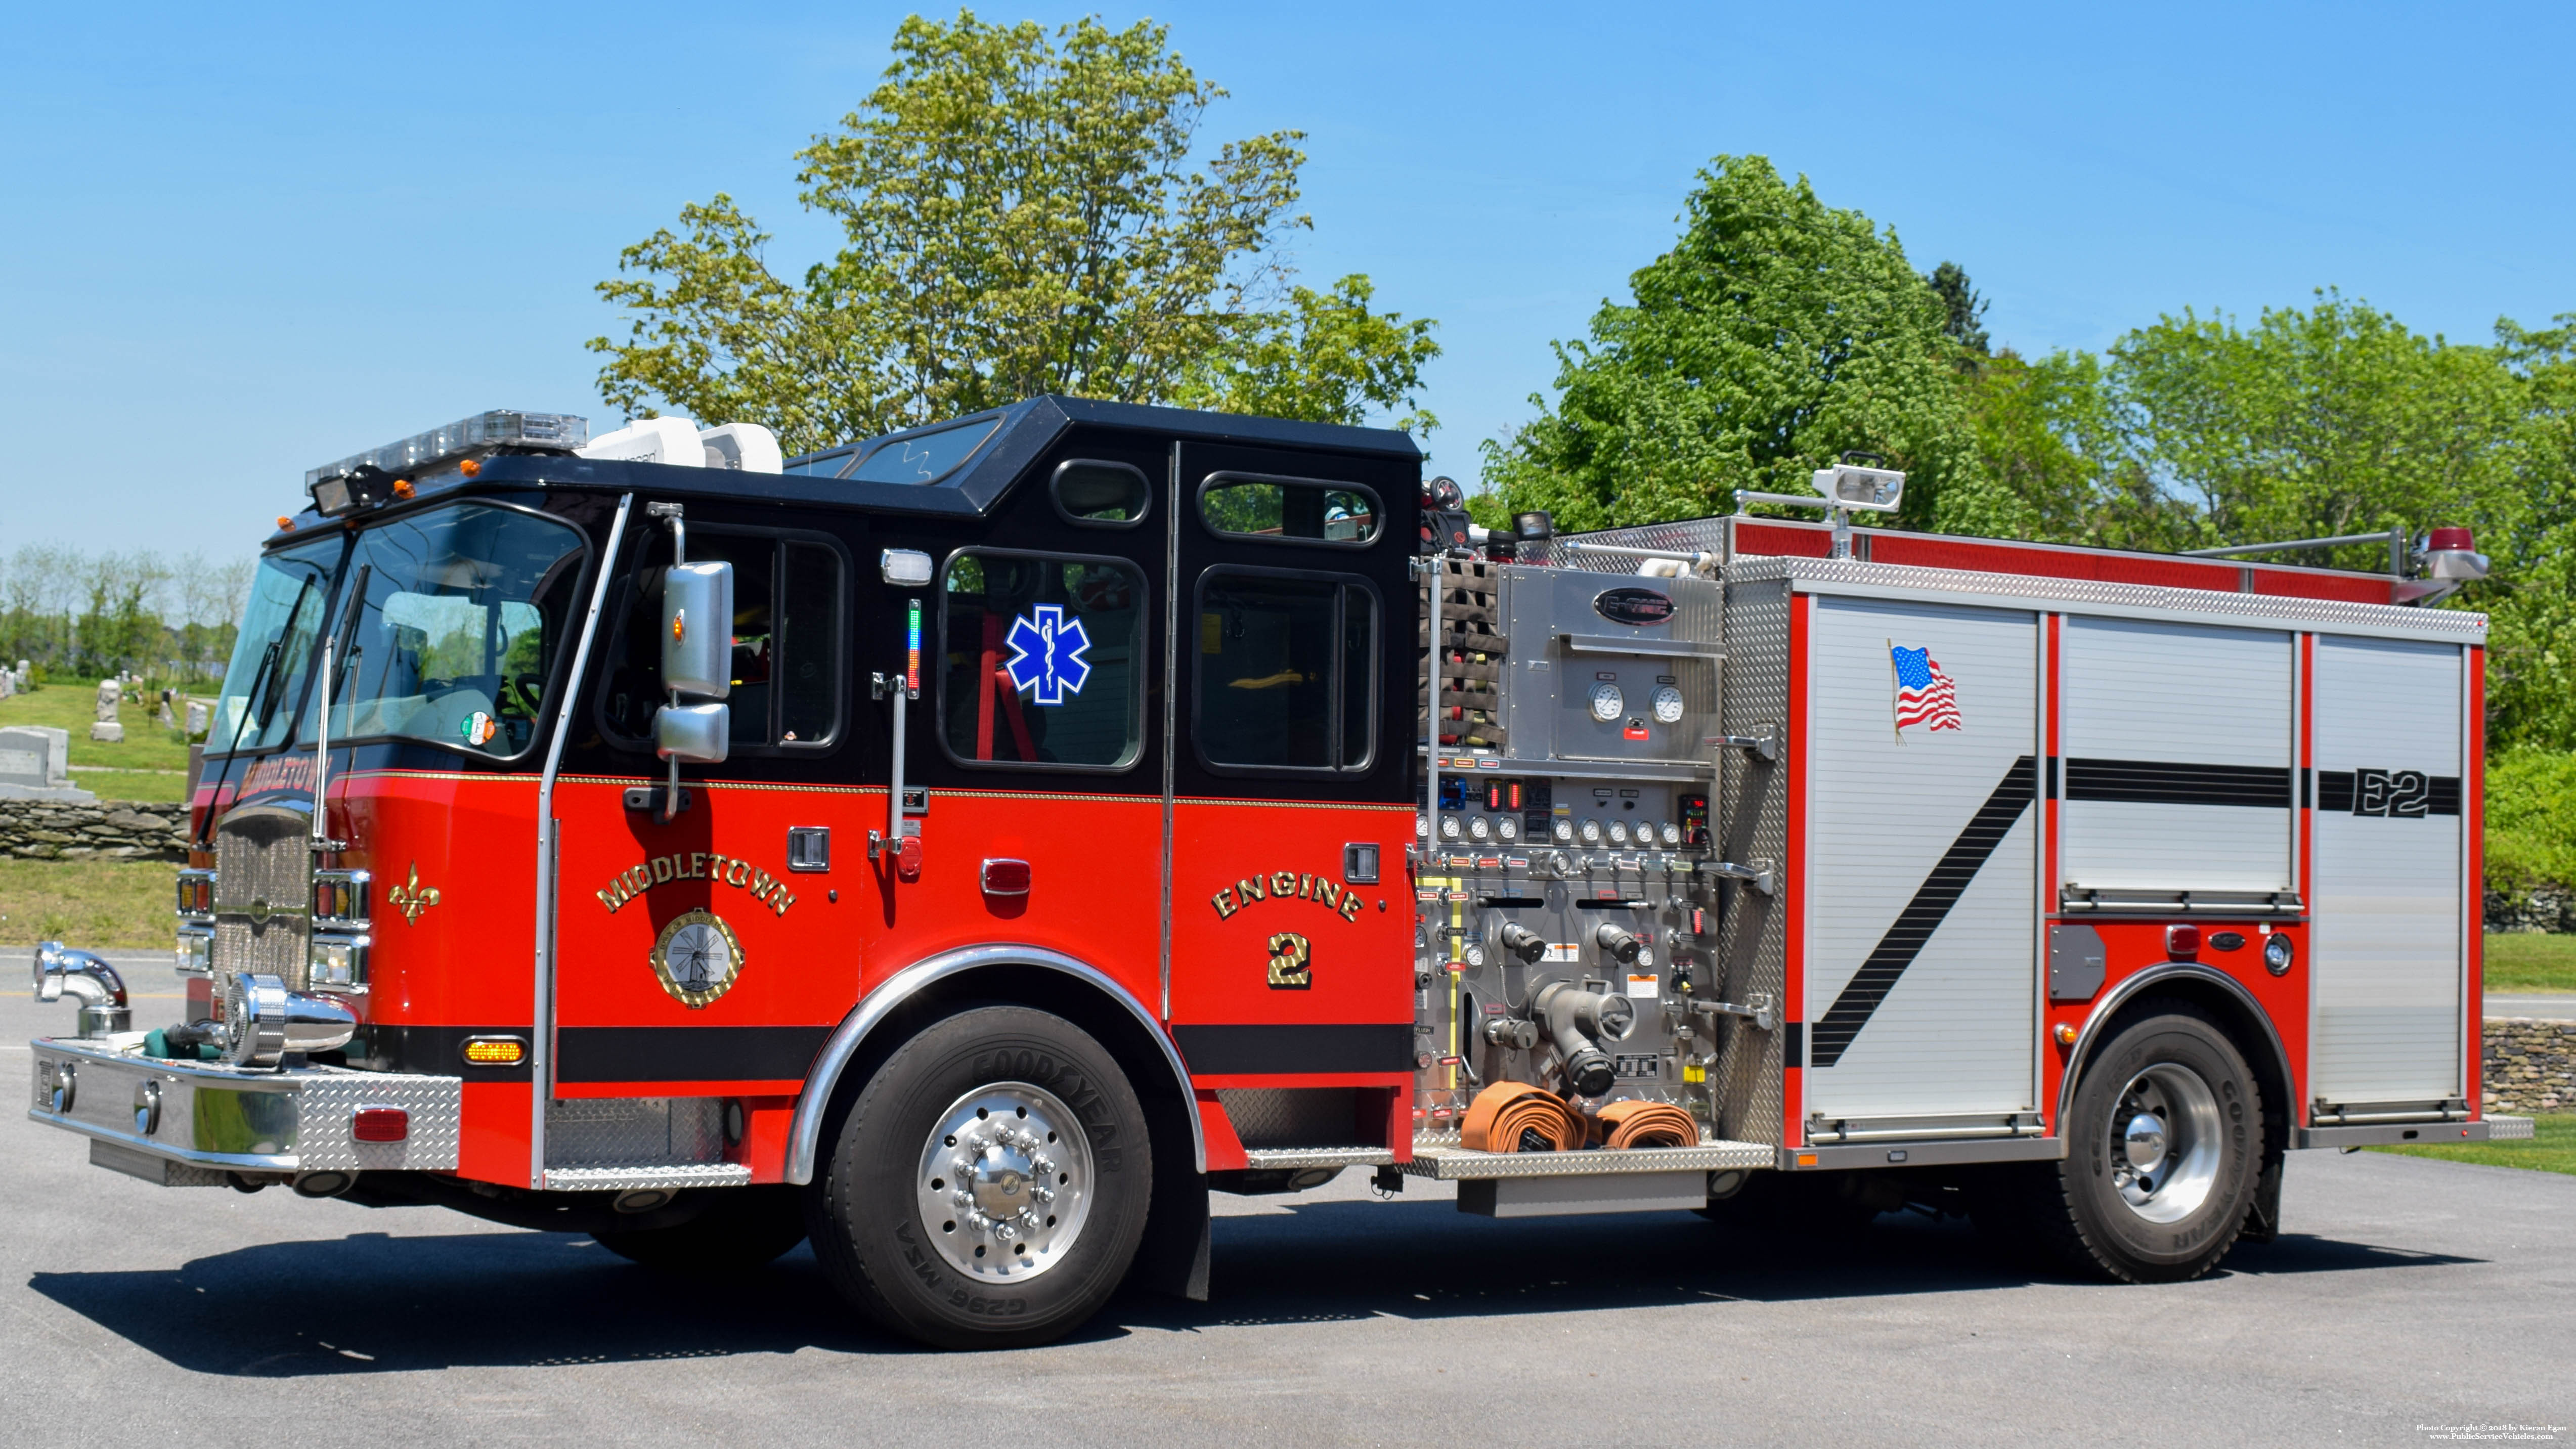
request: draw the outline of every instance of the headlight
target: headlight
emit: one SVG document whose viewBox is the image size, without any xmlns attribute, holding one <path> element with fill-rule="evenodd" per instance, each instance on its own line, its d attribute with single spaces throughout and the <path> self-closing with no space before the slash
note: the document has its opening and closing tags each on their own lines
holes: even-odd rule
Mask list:
<svg viewBox="0 0 2576 1449">
<path fill-rule="evenodd" d="M 368 983 L 368 957 L 371 941 L 369 936 L 338 933 L 316 933 L 311 941 L 309 982 L 313 989 L 346 992 L 365 991 Z"/>
<path fill-rule="evenodd" d="M 174 956 L 175 969 L 181 975 L 207 975 L 211 970 L 212 927 L 191 924 L 181 926 L 177 932 Z"/>
</svg>

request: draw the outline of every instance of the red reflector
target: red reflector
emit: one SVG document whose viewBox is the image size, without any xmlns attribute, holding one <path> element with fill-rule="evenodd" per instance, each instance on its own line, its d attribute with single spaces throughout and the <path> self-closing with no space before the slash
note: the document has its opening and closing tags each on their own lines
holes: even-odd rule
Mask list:
<svg viewBox="0 0 2576 1449">
<path fill-rule="evenodd" d="M 1006 896 L 1027 895 L 1031 889 L 1032 873 L 1029 863 L 1023 860 L 994 858 L 984 860 L 981 869 L 982 889 L 986 894 Z"/>
<path fill-rule="evenodd" d="M 352 1135 L 355 1141 L 384 1143 L 405 1141 L 408 1134 L 408 1114 L 405 1109 L 385 1106 L 362 1106 L 355 1111 L 352 1124 Z"/>
<path fill-rule="evenodd" d="M 2165 944 L 2169 956 L 2180 958 L 2195 957 L 2201 948 L 2202 938 L 2201 928 L 2196 925 L 2168 925 L 2165 929 Z"/>
</svg>

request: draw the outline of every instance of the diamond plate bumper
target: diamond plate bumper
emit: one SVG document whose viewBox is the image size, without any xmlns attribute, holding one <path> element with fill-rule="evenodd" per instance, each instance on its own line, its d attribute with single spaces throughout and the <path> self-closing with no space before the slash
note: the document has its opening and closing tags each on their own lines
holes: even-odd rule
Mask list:
<svg viewBox="0 0 2576 1449">
<path fill-rule="evenodd" d="M 35 1039 L 30 1118 L 126 1150 L 109 1155 L 131 1165 L 130 1153 L 214 1172 L 294 1173 L 321 1170 L 453 1170 L 460 1164 L 462 1078 L 353 1071 L 327 1067 L 253 1071 L 216 1063 L 172 1061 L 142 1056 L 140 1032 L 100 1040 Z M 408 1113 L 408 1135 L 400 1142 L 355 1141 L 351 1124 L 359 1107 L 397 1107 Z M 184 1173 L 166 1177 L 174 1186 L 190 1179 Z"/>
</svg>

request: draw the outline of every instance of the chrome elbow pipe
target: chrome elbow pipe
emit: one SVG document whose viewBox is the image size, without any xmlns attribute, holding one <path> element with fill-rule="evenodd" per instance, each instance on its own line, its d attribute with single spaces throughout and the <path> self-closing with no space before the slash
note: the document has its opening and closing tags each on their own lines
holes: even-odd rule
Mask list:
<svg viewBox="0 0 2576 1449">
<path fill-rule="evenodd" d="M 240 1067 L 269 1067 L 279 1065 L 285 1055 L 334 1050 L 351 1040 L 358 1024 L 354 1013 L 339 1001 L 324 996 L 288 991 L 280 977 L 262 974 L 236 974 L 226 979 L 224 1020 L 219 1024 L 220 1043 L 228 1060 Z"/>
<path fill-rule="evenodd" d="M 101 1038 L 130 1029 L 131 1011 L 127 989 L 118 972 L 102 958 L 91 952 L 67 948 L 57 940 L 39 943 L 33 959 L 34 998 L 40 1002 L 57 1001 L 67 996 L 79 1003 L 79 1033 L 83 1039 Z"/>
</svg>

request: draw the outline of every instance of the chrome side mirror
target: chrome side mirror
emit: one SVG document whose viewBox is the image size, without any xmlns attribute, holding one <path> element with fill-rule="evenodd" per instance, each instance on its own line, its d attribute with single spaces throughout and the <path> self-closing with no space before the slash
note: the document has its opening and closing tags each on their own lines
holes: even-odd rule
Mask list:
<svg viewBox="0 0 2576 1449">
<path fill-rule="evenodd" d="M 660 621 L 661 667 L 664 687 L 675 692 L 720 700 L 729 695 L 732 658 L 731 628 L 734 615 L 734 577 L 731 564 L 717 561 L 672 566 L 663 570 Z"/>
<path fill-rule="evenodd" d="M 682 705 L 672 704 L 659 707 L 653 720 L 655 751 L 660 759 L 702 764 L 723 763 L 729 754 L 729 705 L 719 702 Z"/>
</svg>

